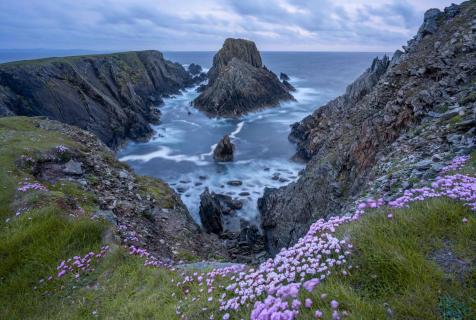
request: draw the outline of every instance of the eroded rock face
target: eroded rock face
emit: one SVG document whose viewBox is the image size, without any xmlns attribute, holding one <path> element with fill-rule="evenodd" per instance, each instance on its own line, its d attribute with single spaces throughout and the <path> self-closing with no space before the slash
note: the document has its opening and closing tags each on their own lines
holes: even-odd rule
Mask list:
<svg viewBox="0 0 476 320">
<path fill-rule="evenodd" d="M 46 116 L 51 119 L 74 125 L 94 133 L 110 147 L 115 148 L 122 144 L 125 139 L 143 139 L 148 137 L 154 132 L 148 123 L 158 123 L 161 114 L 156 108 L 162 101 L 163 96 L 178 94 L 181 89 L 203 81 L 203 76 L 198 75 L 194 77 L 179 64 L 164 59 L 162 53 L 155 51 L 141 51 L 103 55 L 56 58 L 0 64 L 0 116 L 14 115 L 37 116 Z"/>
<path fill-rule="evenodd" d="M 209 83 L 199 90 L 203 93 L 193 101 L 193 105 L 211 116 L 236 117 L 261 108 L 277 105 L 281 101 L 293 99 L 288 87 L 279 81 L 278 77 L 262 65 L 261 57 L 254 42 L 241 39 L 227 39 L 222 48 L 214 57 L 213 65 L 208 73 Z"/>
<path fill-rule="evenodd" d="M 476 39 L 472 24 L 476 11 L 476 2 L 466 2 L 458 7 L 442 12 L 432 11 L 427 14 L 418 41 L 411 40 L 404 53 L 399 51 L 391 64 L 387 58 L 374 60 L 370 68 L 346 89 L 346 93 L 318 109 L 300 122 L 293 125 L 290 139 L 297 143 L 297 155 L 309 162 L 298 181 L 280 189 L 267 189 L 258 204 L 262 217 L 262 227 L 265 233 L 267 249 L 271 254 L 277 253 L 280 248 L 291 245 L 308 230 L 309 225 L 321 217 L 346 213 L 354 205 L 355 201 L 366 194 L 377 194 L 391 200 L 394 190 L 401 190 L 402 186 L 434 177 L 444 162 L 458 154 L 468 153 L 475 145 L 475 129 L 465 124 L 474 122 L 476 110 L 476 86 L 471 81 L 476 73 Z"/>
<path fill-rule="evenodd" d="M 231 141 L 228 135 L 225 135 L 219 142 L 215 148 L 213 152 L 213 157 L 215 161 L 225 162 L 232 161 L 233 161 L 234 151 L 235 147 L 233 143 Z"/>
</svg>

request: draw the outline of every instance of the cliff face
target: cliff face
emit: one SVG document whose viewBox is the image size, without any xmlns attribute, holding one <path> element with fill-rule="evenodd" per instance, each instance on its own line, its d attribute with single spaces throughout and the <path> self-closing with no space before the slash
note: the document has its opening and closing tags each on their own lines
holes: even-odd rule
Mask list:
<svg viewBox="0 0 476 320">
<path fill-rule="evenodd" d="M 289 92 L 289 88 L 281 82 L 275 74 L 264 67 L 259 53 L 254 42 L 241 39 L 227 39 L 222 47 L 214 57 L 212 67 L 208 73 L 209 81 L 200 96 L 196 98 L 193 102 L 195 106 L 206 113 L 211 116 L 221 116 L 230 117 L 239 116 L 258 109 L 271 106 L 276 105 L 281 101 L 294 99 Z"/>
<path fill-rule="evenodd" d="M 470 1 L 457 6 L 451 6 L 443 12 L 433 9 L 426 14 L 424 23 L 416 37 L 410 41 L 404 53 L 398 51 L 390 62 L 386 57 L 375 60 L 366 72 L 347 88 L 346 93 L 320 108 L 300 122 L 293 125 L 290 140 L 297 142 L 297 155 L 309 161 L 306 168 L 297 182 L 279 189 L 267 189 L 258 204 L 262 217 L 262 226 L 265 231 L 268 251 L 272 253 L 295 242 L 317 218 L 345 212 L 358 198 L 374 192 L 383 194 L 390 199 L 394 191 L 413 180 L 429 178 L 435 175 L 444 162 L 457 154 L 466 153 L 474 147 L 476 96 L 476 3 Z"/>
<path fill-rule="evenodd" d="M 165 60 L 159 51 L 143 51 L 101 55 L 56 58 L 8 63 L 0 65 L 0 116 L 12 115 L 43 116 L 82 128 L 94 133 L 104 142 L 111 147 L 116 148 L 126 139 L 139 139 L 147 137 L 153 132 L 148 123 L 158 122 L 160 113 L 154 108 L 162 102 L 161 97 L 179 93 L 180 89 L 194 84 L 198 81 L 179 64 Z"/>
</svg>

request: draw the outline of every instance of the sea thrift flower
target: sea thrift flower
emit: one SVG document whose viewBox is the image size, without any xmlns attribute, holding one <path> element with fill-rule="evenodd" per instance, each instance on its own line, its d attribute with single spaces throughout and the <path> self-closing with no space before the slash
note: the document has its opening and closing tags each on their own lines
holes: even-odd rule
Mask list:
<svg viewBox="0 0 476 320">
<path fill-rule="evenodd" d="M 335 300 L 332 300 L 330 303 L 330 304 L 333 309 L 337 309 L 339 307 L 339 303 Z"/>
<path fill-rule="evenodd" d="M 189 285 L 192 281 L 200 286 L 199 291 L 212 293 L 215 289 L 214 283 L 217 278 L 229 277 L 230 283 L 225 289 L 226 295 L 219 297 L 220 311 L 235 311 L 245 306 L 253 305 L 250 316 L 250 320 L 296 319 L 301 303 L 297 298 L 302 289 L 311 292 L 317 285 L 331 275 L 337 273 L 345 276 L 352 267 L 348 262 L 353 246 L 346 240 L 337 238 L 335 232 L 339 226 L 359 220 L 365 213 L 367 209 L 379 208 L 386 205 L 392 208 L 405 208 L 409 203 L 442 196 L 465 202 L 472 210 L 476 211 L 476 178 L 459 174 L 437 177 L 431 186 L 413 189 L 405 190 L 402 196 L 387 203 L 382 199 L 367 199 L 356 204 L 355 210 L 352 214 L 331 217 L 327 219 L 320 219 L 311 225 L 308 232 L 291 247 L 282 249 L 273 259 L 268 259 L 257 267 L 248 270 L 242 265 L 213 270 L 207 273 L 188 275 L 184 272 L 182 281 L 176 285 L 181 286 Z M 338 313 L 339 303 L 333 299 L 330 303 L 333 310 L 332 319 L 338 319 L 342 316 L 348 316 L 348 311 Z M 452 165 L 459 168 L 467 161 L 468 157 L 454 158 Z M 306 298 L 303 305 L 307 308 L 312 308 L 312 300 Z M 323 312 L 318 309 L 315 313 L 316 318 L 322 318 Z M 387 219 L 393 219 L 393 213 L 387 212 Z M 321 300 L 327 300 L 327 294 L 322 293 Z M 149 259 L 150 254 L 143 254 Z M 467 224 L 467 218 L 462 221 Z"/>
<path fill-rule="evenodd" d="M 311 308 L 312 306 L 312 300 L 308 298 L 306 298 L 305 301 L 305 307 L 307 308 Z"/>
<path fill-rule="evenodd" d="M 335 320 L 340 320 L 340 317 L 338 311 L 334 310 L 332 314 L 332 319 Z"/>
<path fill-rule="evenodd" d="M 315 278 L 308 281 L 304 282 L 303 286 L 308 292 L 312 292 L 315 286 L 319 284 L 320 280 Z"/>
</svg>

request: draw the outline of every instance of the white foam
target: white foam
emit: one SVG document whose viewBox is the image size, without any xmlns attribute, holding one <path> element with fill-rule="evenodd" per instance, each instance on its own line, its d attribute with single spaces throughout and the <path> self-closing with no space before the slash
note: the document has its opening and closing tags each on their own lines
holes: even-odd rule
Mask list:
<svg viewBox="0 0 476 320">
<path fill-rule="evenodd" d="M 204 153 L 199 156 L 200 160 L 204 160 L 206 158 L 204 157 L 211 156 L 213 154 L 215 147 L 216 149 L 217 144 L 213 144 L 210 148 L 210 152 L 206 153 Z"/>
<path fill-rule="evenodd" d="M 203 166 L 208 164 L 208 162 L 201 160 L 199 156 L 189 156 L 181 154 L 171 155 L 172 151 L 169 147 L 161 146 L 158 150 L 147 154 L 141 155 L 130 155 L 123 157 L 118 160 L 123 161 L 133 161 L 148 162 L 152 160 L 157 158 L 174 161 L 175 162 L 192 162 L 198 166 Z"/>
<path fill-rule="evenodd" d="M 242 122 L 238 123 L 237 128 L 229 135 L 231 139 L 236 139 L 236 135 L 240 133 L 243 128 L 243 127 L 245 123 L 243 120 Z"/>
<path fill-rule="evenodd" d="M 184 120 L 173 120 L 176 122 L 181 122 L 186 123 L 193 126 L 200 127 L 202 127 L 198 124 L 190 121 Z"/>
</svg>

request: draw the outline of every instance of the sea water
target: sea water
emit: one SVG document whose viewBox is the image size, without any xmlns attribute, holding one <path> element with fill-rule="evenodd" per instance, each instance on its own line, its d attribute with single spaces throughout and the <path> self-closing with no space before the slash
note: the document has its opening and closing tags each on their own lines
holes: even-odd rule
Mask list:
<svg viewBox="0 0 476 320">
<path fill-rule="evenodd" d="M 238 119 L 224 119 L 210 118 L 191 106 L 191 102 L 198 94 L 195 88 L 187 89 L 179 95 L 164 99 L 164 104 L 160 106 L 161 116 L 161 123 L 153 127 L 156 133 L 150 141 L 142 143 L 130 142 L 118 153 L 119 160 L 129 163 L 138 174 L 161 178 L 178 191 L 183 201 L 196 221 L 200 223 L 199 214 L 200 195 L 207 186 L 213 192 L 229 195 L 242 201 L 244 206 L 238 213 L 240 217 L 258 224 L 257 198 L 261 197 L 265 188 L 278 188 L 296 180 L 304 164 L 291 160 L 296 148 L 288 139 L 291 124 L 299 121 L 330 100 L 343 93 L 347 85 L 360 75 L 380 53 L 334 53 L 312 52 L 262 52 L 263 64 L 277 74 L 283 72 L 290 76 L 292 85 L 298 90 L 293 94 L 297 101 L 284 102 L 277 106 L 246 115 Z M 212 64 L 213 52 L 166 52 L 164 57 L 187 66 L 191 63 L 198 63 L 207 70 Z M 235 146 L 234 161 L 223 163 L 213 161 L 212 152 L 217 143 L 225 134 L 229 134 Z M 232 180 L 241 180 L 243 185 L 235 186 L 226 183 Z"/>
</svg>

